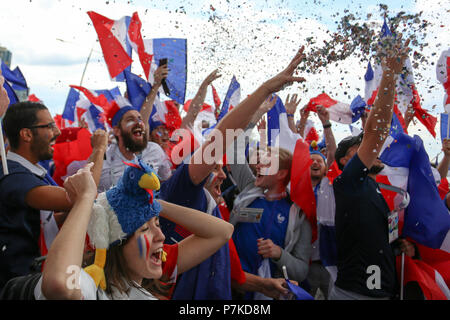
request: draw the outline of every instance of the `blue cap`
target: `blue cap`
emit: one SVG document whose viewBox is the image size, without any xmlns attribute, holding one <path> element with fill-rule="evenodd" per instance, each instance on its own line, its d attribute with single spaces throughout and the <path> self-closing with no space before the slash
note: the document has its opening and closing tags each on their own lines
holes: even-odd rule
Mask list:
<svg viewBox="0 0 450 320">
<path fill-rule="evenodd" d="M 132 110 L 136 110 L 134 107 L 130 106 L 125 106 L 121 108 L 116 112 L 111 121 L 111 123 L 113 127 L 117 126 L 124 114 L 128 111 Z"/>
<path fill-rule="evenodd" d="M 310 155 L 317 154 L 321 156 L 324 160 L 325 164 L 327 164 L 327 160 L 325 156 L 326 155 L 323 155 L 320 151 L 312 150 L 314 151 L 310 151 Z"/>
</svg>

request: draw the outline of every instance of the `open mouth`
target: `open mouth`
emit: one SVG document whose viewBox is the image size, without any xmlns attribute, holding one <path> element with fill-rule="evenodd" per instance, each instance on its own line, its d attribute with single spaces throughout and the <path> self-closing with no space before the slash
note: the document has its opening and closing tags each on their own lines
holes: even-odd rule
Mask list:
<svg viewBox="0 0 450 320">
<path fill-rule="evenodd" d="M 142 138 L 144 135 L 144 130 L 141 130 L 143 129 L 139 127 L 137 128 L 136 128 L 132 131 L 133 137 L 138 138 Z"/>
<path fill-rule="evenodd" d="M 158 249 L 150 255 L 150 260 L 153 264 L 157 265 L 161 265 L 162 263 L 163 252 L 163 248 L 162 247 Z"/>
</svg>

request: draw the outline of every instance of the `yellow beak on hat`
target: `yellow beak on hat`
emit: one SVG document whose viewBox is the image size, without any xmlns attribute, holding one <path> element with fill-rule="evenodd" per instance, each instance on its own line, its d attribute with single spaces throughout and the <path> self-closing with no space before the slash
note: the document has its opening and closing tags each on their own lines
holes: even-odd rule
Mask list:
<svg viewBox="0 0 450 320">
<path fill-rule="evenodd" d="M 157 176 L 152 172 L 149 176 L 149 174 L 143 174 L 138 183 L 139 187 L 143 189 L 159 190 L 160 188 L 160 182 Z"/>
</svg>

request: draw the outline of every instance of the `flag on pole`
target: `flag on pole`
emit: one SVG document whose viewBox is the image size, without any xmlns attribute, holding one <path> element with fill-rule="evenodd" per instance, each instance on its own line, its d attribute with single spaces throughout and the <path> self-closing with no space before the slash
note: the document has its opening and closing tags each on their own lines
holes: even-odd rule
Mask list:
<svg viewBox="0 0 450 320">
<path fill-rule="evenodd" d="M 365 110 L 366 103 L 359 94 L 358 96 L 354 98 L 351 104 L 343 103 L 335 100 L 330 97 L 325 93 L 322 93 L 317 96 L 309 100 L 306 111 L 310 111 L 317 112 L 317 106 L 321 105 L 328 109 L 329 115 L 331 120 L 344 124 L 350 124 L 358 121 Z"/>
<path fill-rule="evenodd" d="M 235 76 L 233 76 L 228 89 L 220 111 L 219 115 L 217 119 L 218 122 L 233 108 L 237 106 L 239 104 L 241 97 L 241 90 L 240 85 Z"/>
<path fill-rule="evenodd" d="M 151 64 L 150 73 L 148 79 L 149 83 L 153 86 L 154 80 L 153 75 L 159 65 L 160 59 L 167 58 L 169 71 L 166 82 L 170 92 L 168 97 L 176 101 L 180 104 L 184 104 L 185 100 L 187 77 L 187 40 L 179 38 L 156 38 L 154 39 L 145 39 L 144 41 L 145 51 L 149 54 L 154 56 Z M 164 94 L 162 86 L 159 91 Z"/>
<path fill-rule="evenodd" d="M 445 92 L 443 102 L 444 109 L 446 113 L 450 113 L 450 76 L 449 78 L 450 72 L 450 48 L 443 51 L 440 56 L 436 65 L 436 76 L 439 82 L 441 82 L 444 87 Z"/>
<path fill-rule="evenodd" d="M 109 73 L 112 79 L 116 78 L 118 75 L 131 65 L 132 61 L 131 56 L 131 51 L 129 47 L 132 44 L 127 43 L 128 26 L 131 19 L 130 17 L 124 17 L 119 20 L 112 20 L 93 11 L 88 11 L 87 13 L 91 19 L 94 27 L 97 33 L 100 44 Z"/>
</svg>

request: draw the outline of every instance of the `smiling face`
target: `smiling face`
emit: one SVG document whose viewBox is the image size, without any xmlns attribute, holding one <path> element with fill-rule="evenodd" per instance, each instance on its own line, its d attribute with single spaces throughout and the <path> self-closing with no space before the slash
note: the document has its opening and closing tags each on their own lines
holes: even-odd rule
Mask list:
<svg viewBox="0 0 450 320">
<path fill-rule="evenodd" d="M 222 168 L 222 164 L 217 164 L 212 172 L 208 181 L 205 185 L 205 187 L 212 196 L 217 203 L 218 199 L 221 195 L 221 188 L 220 188 L 223 182 L 226 178 L 226 175 Z"/>
<path fill-rule="evenodd" d="M 36 123 L 33 127 L 50 124 L 50 127 L 39 127 L 31 129 L 32 134 L 32 138 L 30 147 L 33 154 L 38 161 L 48 160 L 52 159 L 53 155 L 53 147 L 57 138 L 61 133 L 50 114 L 48 110 L 40 110 L 36 113 L 37 119 Z"/>
<path fill-rule="evenodd" d="M 115 135 L 119 137 L 119 143 L 123 143 L 124 146 L 130 151 L 134 153 L 139 152 L 145 149 L 147 145 L 147 140 L 145 130 L 145 126 L 141 116 L 139 112 L 135 110 L 130 110 L 125 113 L 116 129 Z"/>
<path fill-rule="evenodd" d="M 326 175 L 327 171 L 327 167 L 325 161 L 320 155 L 316 154 L 311 154 L 311 160 L 313 161 L 310 168 L 311 174 L 311 179 L 314 183 L 314 181 L 319 181 Z"/>
<path fill-rule="evenodd" d="M 165 125 L 160 125 L 151 131 L 151 133 L 150 137 L 152 141 L 160 145 L 164 150 L 168 147 L 169 143 L 169 133 Z"/>
<path fill-rule="evenodd" d="M 159 279 L 162 275 L 162 262 L 163 244 L 165 237 L 160 228 L 158 217 L 153 217 L 136 231 L 123 247 L 123 257 L 127 264 L 127 267 L 130 278 L 139 284 L 141 284 L 143 278 L 148 279 Z"/>
</svg>

